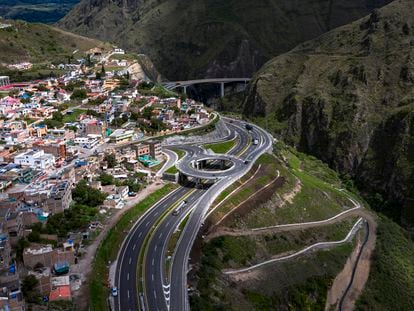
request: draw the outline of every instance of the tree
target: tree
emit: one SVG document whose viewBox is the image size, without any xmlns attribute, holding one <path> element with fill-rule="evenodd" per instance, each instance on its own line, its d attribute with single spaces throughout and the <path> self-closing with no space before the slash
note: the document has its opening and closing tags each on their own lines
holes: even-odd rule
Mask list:
<svg viewBox="0 0 414 311">
<path fill-rule="evenodd" d="M 108 166 L 108 168 L 114 168 L 117 164 L 116 158 L 114 154 L 106 154 L 104 158 L 104 161 L 106 161 Z"/>
<path fill-rule="evenodd" d="M 40 302 L 41 298 L 38 291 L 37 292 L 36 288 L 39 284 L 39 282 L 35 276 L 33 275 L 29 275 L 24 278 L 24 279 L 22 283 L 22 291 L 25 298 L 27 302 L 31 303 L 35 303 Z"/>
<path fill-rule="evenodd" d="M 57 111 L 53 113 L 52 119 L 56 121 L 62 122 L 64 117 L 63 116 L 61 112 L 59 111 Z"/>
<path fill-rule="evenodd" d="M 76 187 L 72 191 L 72 196 L 73 198 L 77 203 L 92 207 L 96 207 L 102 204 L 103 202 L 106 198 L 106 194 L 97 189 L 88 186 L 86 180 L 83 180 L 79 181 Z"/>
<path fill-rule="evenodd" d="M 103 186 L 110 185 L 114 184 L 114 177 L 111 175 L 106 173 L 102 173 L 99 177 L 98 179 L 101 183 Z"/>
<path fill-rule="evenodd" d="M 142 113 L 143 117 L 148 120 L 151 120 L 153 111 L 155 109 L 151 106 L 147 107 L 145 107 Z"/>
<path fill-rule="evenodd" d="M 70 100 L 82 100 L 87 98 L 87 93 L 85 89 L 75 89 L 72 94 L 70 98 L 72 99 Z"/>
</svg>

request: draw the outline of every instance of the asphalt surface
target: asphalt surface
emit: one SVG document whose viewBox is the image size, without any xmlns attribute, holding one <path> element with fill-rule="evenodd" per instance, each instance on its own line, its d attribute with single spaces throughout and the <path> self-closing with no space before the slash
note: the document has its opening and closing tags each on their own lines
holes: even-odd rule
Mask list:
<svg viewBox="0 0 414 311">
<path fill-rule="evenodd" d="M 119 290 L 119 295 L 114 300 L 115 310 L 175 310 L 180 311 L 189 309 L 187 293 L 187 278 L 189 254 L 194 241 L 210 205 L 219 194 L 226 188 L 249 171 L 255 160 L 271 147 L 272 139 L 267 133 L 255 126 L 250 133 L 244 128 L 244 123 L 239 121 L 232 121 L 224 118 L 230 131 L 230 135 L 225 139 L 232 139 L 237 137 L 237 144 L 226 157 L 231 157 L 236 163 L 232 169 L 219 176 L 210 177 L 216 172 L 195 172 L 196 176 L 205 179 L 214 179 L 216 183 L 204 189 L 195 189 L 193 185 L 179 188 L 154 206 L 138 221 L 123 244 L 117 261 L 115 285 Z M 187 152 L 186 156 L 179 162 L 185 170 L 192 161 L 208 157 L 213 160 L 218 158 L 206 156 L 206 152 L 201 146 L 179 145 L 173 148 L 179 148 Z M 170 238 L 187 216 L 187 222 L 178 241 L 172 258 L 168 257 L 167 251 Z M 172 212 L 179 204 L 183 205 L 182 209 L 178 214 Z M 256 138 L 260 141 L 258 145 L 249 144 L 250 140 Z M 142 265 L 138 266 L 139 258 L 143 258 Z M 171 269 L 166 270 L 167 262 L 171 265 Z M 187 203 L 183 204 L 184 199 Z"/>
</svg>

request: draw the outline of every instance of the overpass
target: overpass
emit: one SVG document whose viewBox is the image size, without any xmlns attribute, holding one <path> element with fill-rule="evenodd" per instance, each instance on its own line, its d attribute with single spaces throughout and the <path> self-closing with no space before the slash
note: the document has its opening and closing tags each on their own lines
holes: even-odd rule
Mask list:
<svg viewBox="0 0 414 311">
<path fill-rule="evenodd" d="M 167 82 L 163 82 L 162 84 L 165 88 L 169 90 L 173 90 L 177 88 L 183 88 L 184 93 L 188 92 L 187 91 L 187 87 L 199 84 L 220 84 L 221 88 L 221 97 L 224 97 L 224 87 L 225 83 L 232 83 L 237 82 L 241 83 L 242 82 L 246 84 L 252 79 L 250 78 L 209 78 L 207 79 L 200 79 L 184 81 Z"/>
</svg>

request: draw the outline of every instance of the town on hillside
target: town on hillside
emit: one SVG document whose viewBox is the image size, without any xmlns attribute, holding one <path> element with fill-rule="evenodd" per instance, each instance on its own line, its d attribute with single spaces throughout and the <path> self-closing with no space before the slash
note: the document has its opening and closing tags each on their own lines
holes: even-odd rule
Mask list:
<svg viewBox="0 0 414 311">
<path fill-rule="evenodd" d="M 82 294 L 82 286 L 103 232 L 118 219 L 121 213 L 141 200 L 147 188 L 161 184 L 158 173 L 168 158 L 161 150 L 161 139 L 168 135 L 184 132 L 209 124 L 214 114 L 202 104 L 167 90 L 160 85 L 152 83 L 140 70 L 132 56 L 117 48 L 107 51 L 95 47 L 79 59 L 68 59 L 68 63 L 49 65 L 62 71 L 63 75 L 24 82 L 14 82 L 10 76 L 0 76 L 0 283 L 1 291 L 0 310 L 25 310 L 25 302 L 32 303 L 62 300 L 70 302 L 77 296 Z M 22 72 L 33 69 L 33 64 L 25 62 L 16 64 L 6 64 L 8 69 Z"/>
</svg>

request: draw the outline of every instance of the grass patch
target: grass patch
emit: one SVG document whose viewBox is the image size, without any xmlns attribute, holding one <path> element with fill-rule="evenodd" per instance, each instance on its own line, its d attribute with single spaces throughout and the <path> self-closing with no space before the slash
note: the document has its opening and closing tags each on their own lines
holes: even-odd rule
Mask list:
<svg viewBox="0 0 414 311">
<path fill-rule="evenodd" d="M 125 213 L 114 227 L 110 229 L 107 235 L 99 247 L 93 263 L 93 267 L 92 276 L 90 280 L 89 295 L 90 293 L 90 310 L 108 310 L 107 300 L 109 291 L 107 280 L 108 278 L 108 268 L 107 263 L 116 259 L 120 247 L 127 234 L 132 227 L 134 223 L 144 212 L 158 201 L 176 188 L 176 186 L 172 184 L 168 184 L 150 195 L 131 209 Z"/>
<path fill-rule="evenodd" d="M 178 170 L 176 166 L 175 165 L 169 168 L 169 169 L 164 172 L 170 174 L 174 174 L 178 173 Z"/>
<path fill-rule="evenodd" d="M 279 164 L 278 168 L 285 182 L 282 188 L 277 191 L 270 201 L 255 208 L 249 214 L 235 220 L 228 226 L 239 228 L 255 228 L 287 223 L 303 222 L 321 220 L 329 218 L 343 211 L 348 208 L 354 207 L 352 203 L 349 201 L 348 196 L 352 196 L 347 192 L 345 193 L 338 190 L 341 184 L 339 177 L 331 170 L 320 161 L 315 162 L 313 157 L 309 157 L 299 153 L 297 155 L 286 148 L 277 147 L 278 157 L 284 160 L 286 165 Z M 283 197 L 294 189 L 299 179 L 301 187 L 297 189 L 298 193 L 287 202 L 283 202 Z M 276 162 L 275 158 L 269 157 L 260 159 L 262 163 Z M 268 179 L 264 175 L 259 182 L 265 183 Z M 329 182 L 324 181 L 325 176 Z"/>
<path fill-rule="evenodd" d="M 191 309 L 203 311 L 208 310 L 323 310 L 325 306 L 327 291 L 333 280 L 342 268 L 353 249 L 355 243 L 347 243 L 328 250 L 322 250 L 305 255 L 292 260 L 272 265 L 258 277 L 245 282 L 240 281 L 236 284 L 220 273 L 223 266 L 221 255 L 225 247 L 232 247 L 231 252 L 240 258 L 249 256 L 244 255 L 245 250 L 240 250 L 239 246 L 214 239 L 203 246 L 201 264 L 196 273 L 198 295 L 190 296 Z"/>
<path fill-rule="evenodd" d="M 236 140 L 234 139 L 232 140 L 214 144 L 207 144 L 203 146 L 207 149 L 211 149 L 214 152 L 220 154 L 225 154 L 231 150 L 235 145 L 236 144 Z"/>
<path fill-rule="evenodd" d="M 75 122 L 78 120 L 79 116 L 86 113 L 86 110 L 77 108 L 72 110 L 72 113 L 66 113 L 63 117 L 62 123 L 70 123 Z"/>
<path fill-rule="evenodd" d="M 258 163 L 262 164 L 258 172 L 253 179 L 249 181 L 233 194 L 229 197 L 230 193 L 239 187 L 244 182 L 250 179 L 257 170 L 259 166 L 255 165 L 252 170 L 239 181 L 239 182 L 232 185 L 223 191 L 218 197 L 212 206 L 215 206 L 221 202 L 223 203 L 214 211 L 210 217 L 210 220 L 214 223 L 221 219 L 226 214 L 253 195 L 253 194 L 261 189 L 277 177 L 278 164 L 273 157 L 273 163 L 267 160 L 271 155 L 266 154 L 259 157 Z"/>
<path fill-rule="evenodd" d="M 357 310 L 414 310 L 414 244 L 407 231 L 403 229 L 395 223 L 384 217 L 379 217 L 377 232 L 376 246 L 373 255 L 373 260 L 368 281 L 362 294 L 356 305 Z"/>
<path fill-rule="evenodd" d="M 239 268 L 256 264 L 268 260 L 273 256 L 287 252 L 298 251 L 308 246 L 318 242 L 333 241 L 338 241 L 344 239 L 355 223 L 358 218 L 354 217 L 347 220 L 331 225 L 303 230 L 296 230 L 285 232 L 273 233 L 269 233 L 261 235 L 249 236 L 224 236 L 216 238 L 222 240 L 222 249 L 220 253 L 220 257 L 223 263 L 223 268 Z"/>
<path fill-rule="evenodd" d="M 171 150 L 176 153 L 178 156 L 178 160 L 179 160 L 184 157 L 186 153 L 184 153 L 186 152 L 180 149 L 175 148 Z"/>
</svg>

